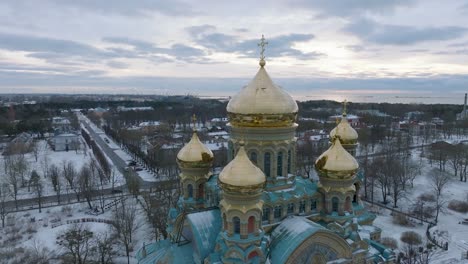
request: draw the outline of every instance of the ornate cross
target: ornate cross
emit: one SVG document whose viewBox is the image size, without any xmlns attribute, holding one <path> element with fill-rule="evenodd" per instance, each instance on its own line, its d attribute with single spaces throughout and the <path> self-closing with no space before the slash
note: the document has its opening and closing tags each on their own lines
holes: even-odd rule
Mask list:
<svg viewBox="0 0 468 264">
<path fill-rule="evenodd" d="M 268 45 L 268 43 L 264 37 L 263 33 L 261 39 L 259 44 L 258 42 L 258 46 L 261 47 L 260 55 L 260 59 L 263 60 L 265 59 L 264 53 L 266 45 Z"/>
</svg>

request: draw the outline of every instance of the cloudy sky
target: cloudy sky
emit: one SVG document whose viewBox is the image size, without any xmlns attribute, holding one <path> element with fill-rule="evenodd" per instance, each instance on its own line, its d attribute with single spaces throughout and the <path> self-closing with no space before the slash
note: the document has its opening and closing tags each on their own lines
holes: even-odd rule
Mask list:
<svg viewBox="0 0 468 264">
<path fill-rule="evenodd" d="M 468 90 L 468 0 L 338 0 L 238 1 L 118 0 L 1 0 L 0 5 L 0 93 L 43 92 L 88 93 L 127 93 L 225 95 L 242 88 L 255 73 L 258 67 L 259 50 L 257 44 L 263 33 L 269 42 L 265 52 L 268 70 L 273 79 L 295 95 L 314 96 L 325 92 L 339 94 L 425 94 L 458 96 Z"/>
</svg>

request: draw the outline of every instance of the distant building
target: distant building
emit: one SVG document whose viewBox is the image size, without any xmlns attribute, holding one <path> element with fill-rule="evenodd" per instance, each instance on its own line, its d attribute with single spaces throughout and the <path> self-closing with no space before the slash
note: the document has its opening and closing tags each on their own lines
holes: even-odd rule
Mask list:
<svg viewBox="0 0 468 264">
<path fill-rule="evenodd" d="M 463 108 L 462 112 L 460 112 L 460 113 L 456 115 L 456 119 L 459 120 L 467 120 L 468 118 L 467 100 L 467 94 L 465 93 L 464 105 Z"/>
<path fill-rule="evenodd" d="M 72 133 L 61 133 L 56 135 L 52 138 L 50 143 L 53 150 L 56 151 L 64 151 L 75 150 L 80 149 L 81 144 L 79 135 Z"/>
<path fill-rule="evenodd" d="M 348 121 L 349 124 L 353 127 L 359 127 L 361 124 L 360 117 L 355 115 L 349 114 L 346 117 Z M 334 115 L 329 117 L 329 121 L 332 122 L 330 121 L 336 122 L 337 120 L 341 120 L 342 116 L 343 115 Z"/>
<path fill-rule="evenodd" d="M 418 111 L 410 111 L 412 112 L 407 112 L 405 115 L 405 120 L 414 121 L 418 121 L 422 119 L 424 115 L 424 112 Z"/>
<path fill-rule="evenodd" d="M 155 109 L 152 107 L 127 107 L 119 106 L 117 109 L 117 111 L 121 112 L 134 111 L 151 111 Z"/>
<path fill-rule="evenodd" d="M 67 132 L 71 131 L 71 122 L 67 118 L 61 117 L 53 117 L 52 120 L 52 127 L 53 127 L 55 131 L 59 131 L 60 133 Z"/>
<path fill-rule="evenodd" d="M 437 127 L 435 123 L 427 122 L 410 122 L 408 125 L 408 129 L 410 134 L 414 136 L 420 136 L 429 134 L 433 134 L 437 131 L 436 130 Z"/>
</svg>

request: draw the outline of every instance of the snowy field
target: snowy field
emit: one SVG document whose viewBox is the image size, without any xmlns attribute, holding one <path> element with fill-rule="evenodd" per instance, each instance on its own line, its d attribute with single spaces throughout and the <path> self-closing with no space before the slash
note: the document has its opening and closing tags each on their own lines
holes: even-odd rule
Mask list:
<svg viewBox="0 0 468 264">
<path fill-rule="evenodd" d="M 466 201 L 468 192 L 468 183 L 459 181 L 458 177 L 452 176 L 442 193 L 442 199 L 447 202 L 444 206 L 443 210 L 439 216 L 438 224 L 429 231 L 432 233 L 438 233 L 442 236 L 436 236 L 439 241 L 448 241 L 448 251 L 438 250 L 432 259 L 430 264 L 443 264 L 468 263 L 468 260 L 461 260 L 462 252 L 468 252 L 468 225 L 458 224 L 463 219 L 468 218 L 468 214 L 464 214 L 453 211 L 447 208 L 448 201 L 455 199 L 458 200 Z M 421 162 L 422 166 L 422 173 L 414 180 L 414 188 L 410 188 L 398 203 L 398 210 L 408 212 L 410 208 L 421 194 L 434 194 L 434 192 L 429 175 L 430 171 L 439 165 L 433 164 L 432 168 L 426 158 L 420 158 L 421 150 L 412 150 L 412 158 L 417 162 Z M 415 219 L 412 227 L 406 227 L 397 225 L 392 222 L 391 211 L 373 206 L 367 206 L 372 210 L 377 212 L 378 216 L 374 223 L 375 225 L 383 230 L 382 237 L 391 237 L 397 240 L 400 247 L 404 245 L 400 240 L 401 233 L 408 231 L 414 231 L 420 234 L 423 239 L 424 244 L 426 240 L 426 234 L 427 224 L 421 224 Z M 451 169 L 447 163 L 447 169 L 450 173 Z M 390 202 L 388 206 L 393 205 Z"/>
<path fill-rule="evenodd" d="M 91 218 L 95 220 L 112 220 L 114 216 L 111 209 L 102 214 L 96 216 L 88 213 L 89 209 L 86 203 L 79 203 L 64 206 L 58 206 L 45 209 L 40 213 L 36 210 L 31 210 L 8 215 L 8 220 L 5 228 L 0 228 L 0 254 L 3 254 L 9 250 L 17 250 L 15 257 L 21 256 L 24 249 L 32 249 L 36 247 L 47 250 L 49 256 L 55 256 L 60 255 L 67 251 L 57 244 L 57 237 L 75 224 L 67 224 L 67 221 L 87 218 Z M 130 263 L 137 263 L 133 253 L 140 248 L 144 242 L 151 241 L 153 237 L 151 228 L 146 221 L 145 214 L 139 206 L 137 208 L 137 224 L 138 228 L 134 236 L 134 252 L 131 253 Z M 96 236 L 100 234 L 112 232 L 110 224 L 94 222 L 80 223 L 80 224 L 89 228 Z M 128 263 L 122 245 L 117 244 L 116 247 L 118 253 L 113 262 L 117 264 L 124 263 Z M 0 263 L 11 263 L 12 259 L 7 260 L 4 256 Z M 57 259 L 49 263 L 61 263 Z M 134 198 L 126 198 L 131 201 Z"/>
<path fill-rule="evenodd" d="M 61 171 L 64 165 L 71 162 L 77 174 L 84 166 L 88 166 L 89 162 L 94 157 L 91 149 L 87 147 L 83 140 L 79 151 L 53 151 L 50 147 L 46 140 L 40 140 L 35 143 L 38 150 L 37 155 L 37 161 L 33 152 L 23 154 L 27 164 L 24 174 L 24 178 L 28 182 L 31 176 L 31 172 L 35 170 L 41 178 L 42 190 L 42 196 L 51 196 L 56 195 L 50 179 L 44 176 L 50 168 L 54 165 Z M 27 182 L 24 186 L 20 186 L 18 193 L 18 200 L 37 197 L 37 193 L 33 188 L 29 188 Z M 9 183 L 5 170 L 4 169 L 6 156 L 0 155 L 0 181 L 3 183 Z M 117 170 L 113 170 L 112 175 L 115 187 L 125 184 L 122 174 Z M 60 173 L 62 189 L 60 193 L 64 194 L 74 192 L 66 188 L 66 182 L 61 173 Z M 112 182 L 106 182 L 103 187 L 108 188 L 112 187 Z M 112 168 L 112 161 L 108 158 Z"/>
</svg>

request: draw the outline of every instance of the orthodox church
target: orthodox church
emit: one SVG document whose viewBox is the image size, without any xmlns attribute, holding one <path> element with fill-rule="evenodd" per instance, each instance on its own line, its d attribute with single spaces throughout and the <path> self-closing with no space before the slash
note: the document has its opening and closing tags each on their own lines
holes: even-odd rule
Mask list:
<svg viewBox="0 0 468 264">
<path fill-rule="evenodd" d="M 358 136 L 347 120 L 345 110 L 339 124 L 330 132 L 331 146 L 316 160 L 315 167 L 319 177 L 317 181 L 295 175 L 296 169 L 296 135 L 298 106 L 293 98 L 272 81 L 266 70 L 263 49 L 265 43 L 262 37 L 262 53 L 259 70 L 251 82 L 229 101 L 227 108 L 230 132 L 228 151 L 229 162 L 219 174 L 211 173 L 213 154 L 199 139 L 195 131 L 190 141 L 178 152 L 177 159 L 181 172 L 180 177 L 182 194 L 178 203 L 169 213 L 167 230 L 170 235 L 168 239 L 144 245 L 137 253 L 138 262 L 142 264 L 165 263 L 296 263 L 357 263 L 395 263 L 394 253 L 379 243 L 382 230 L 372 225 L 376 216 L 366 210 L 359 196 L 360 182 L 358 162 L 354 159 Z"/>
</svg>

